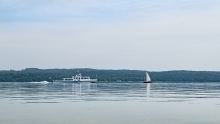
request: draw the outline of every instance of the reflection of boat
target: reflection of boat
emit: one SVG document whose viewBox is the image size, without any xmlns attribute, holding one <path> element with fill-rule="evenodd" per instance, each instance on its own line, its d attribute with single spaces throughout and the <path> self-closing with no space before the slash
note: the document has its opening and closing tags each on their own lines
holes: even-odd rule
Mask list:
<svg viewBox="0 0 220 124">
<path fill-rule="evenodd" d="M 72 76 L 72 78 L 63 78 L 63 80 L 53 80 L 53 82 L 57 82 L 68 83 L 73 83 L 88 82 L 93 83 L 97 82 L 97 79 L 90 79 L 90 77 L 88 76 L 82 76 L 81 73 L 77 74 L 76 76 Z"/>
<path fill-rule="evenodd" d="M 149 97 L 150 91 L 150 89 L 151 83 L 146 83 L 146 96 Z"/>
<path fill-rule="evenodd" d="M 148 73 L 146 71 L 146 80 L 142 83 L 152 83 L 152 82 Z"/>
<path fill-rule="evenodd" d="M 69 83 L 61 82 L 63 83 L 59 82 L 53 82 L 52 85 L 58 89 L 56 90 L 61 90 L 61 89 L 66 91 L 70 91 L 76 96 L 86 95 L 90 96 L 88 95 L 93 95 L 97 93 L 97 85 L 99 84 L 95 83 L 89 83 L 85 82 L 77 83 Z M 90 99 L 91 99 L 91 97 L 87 97 Z"/>
</svg>

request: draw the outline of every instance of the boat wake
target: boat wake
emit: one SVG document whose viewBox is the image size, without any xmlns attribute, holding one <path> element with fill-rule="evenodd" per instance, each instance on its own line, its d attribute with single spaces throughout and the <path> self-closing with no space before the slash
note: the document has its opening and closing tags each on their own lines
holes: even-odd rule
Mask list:
<svg viewBox="0 0 220 124">
<path fill-rule="evenodd" d="M 41 84 L 49 84 L 51 82 L 45 81 L 41 81 L 39 82 L 31 82 L 29 83 Z"/>
</svg>

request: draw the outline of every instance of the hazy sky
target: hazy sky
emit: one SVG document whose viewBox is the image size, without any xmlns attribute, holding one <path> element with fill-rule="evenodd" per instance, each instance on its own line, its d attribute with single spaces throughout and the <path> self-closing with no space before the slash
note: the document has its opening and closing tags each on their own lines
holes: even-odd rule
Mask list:
<svg viewBox="0 0 220 124">
<path fill-rule="evenodd" d="M 42 68 L 84 68 L 107 69 L 131 69 L 155 71 L 172 70 L 205 70 L 220 71 L 220 0 L 0 0 L 0 70 L 6 70 L 13 69 L 17 70 L 31 67 Z"/>
</svg>

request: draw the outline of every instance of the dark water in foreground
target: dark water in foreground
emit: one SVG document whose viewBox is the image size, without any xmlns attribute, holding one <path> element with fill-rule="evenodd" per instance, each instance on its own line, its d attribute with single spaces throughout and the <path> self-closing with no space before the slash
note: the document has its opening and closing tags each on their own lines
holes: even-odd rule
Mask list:
<svg viewBox="0 0 220 124">
<path fill-rule="evenodd" d="M 91 84 L 87 83 L 79 84 L 58 84 L 35 82 L 28 83 L 0 83 L 0 124 L 220 124 L 220 83 L 155 83 L 151 84 L 135 83 L 101 83 Z"/>
</svg>

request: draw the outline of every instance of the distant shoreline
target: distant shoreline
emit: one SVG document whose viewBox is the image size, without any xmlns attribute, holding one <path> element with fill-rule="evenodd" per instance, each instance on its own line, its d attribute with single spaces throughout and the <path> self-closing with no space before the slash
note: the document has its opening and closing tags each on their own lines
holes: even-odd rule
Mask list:
<svg viewBox="0 0 220 124">
<path fill-rule="evenodd" d="M 139 70 L 114 70 L 92 69 L 87 68 L 67 69 L 45 69 L 31 68 L 27 68 L 22 70 L 17 71 L 13 70 L 4 70 L 0 71 L 0 82 L 24 82 L 43 81 L 47 81 L 49 82 L 53 80 L 57 80 L 61 79 L 65 77 L 70 77 L 78 73 L 79 72 L 83 74 L 81 75 L 87 75 L 91 77 L 91 78 L 95 78 L 97 77 L 99 82 L 119 82 L 117 83 L 124 82 L 141 82 L 145 80 L 145 72 L 147 71 Z M 182 83 L 186 82 L 188 83 L 193 82 L 191 83 L 198 82 L 220 82 L 220 72 L 218 71 L 190 71 L 180 70 L 177 70 L 173 71 L 163 71 L 159 72 L 159 71 L 156 72 L 152 71 L 148 72 L 153 82 L 162 82 L 173 83 L 171 82 Z"/>
</svg>

